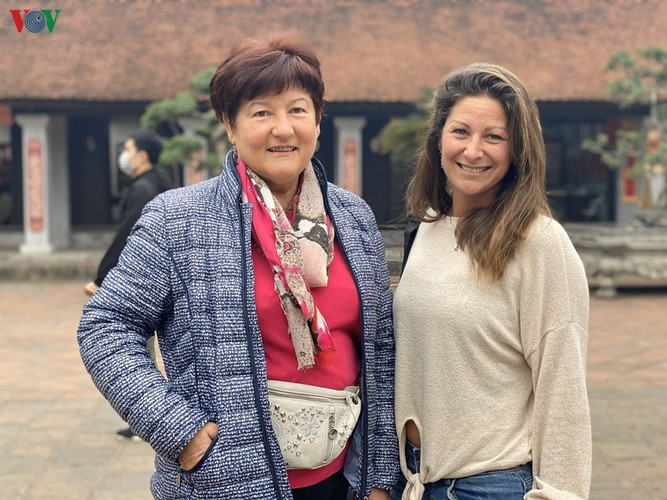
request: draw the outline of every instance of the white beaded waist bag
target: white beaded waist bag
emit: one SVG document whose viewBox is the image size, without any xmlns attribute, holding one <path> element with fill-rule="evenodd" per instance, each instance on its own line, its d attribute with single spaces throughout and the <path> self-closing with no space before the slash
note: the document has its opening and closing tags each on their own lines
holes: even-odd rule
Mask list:
<svg viewBox="0 0 667 500">
<path fill-rule="evenodd" d="M 327 465 L 340 455 L 353 432 L 361 411 L 361 404 L 358 386 L 346 387 L 343 391 L 302 384 L 268 380 L 272 424 L 280 445 L 287 469 L 314 469 Z"/>
</svg>

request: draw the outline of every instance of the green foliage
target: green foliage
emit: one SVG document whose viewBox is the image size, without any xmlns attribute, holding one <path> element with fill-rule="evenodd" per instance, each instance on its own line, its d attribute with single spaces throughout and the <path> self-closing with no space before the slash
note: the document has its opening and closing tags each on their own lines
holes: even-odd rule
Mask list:
<svg viewBox="0 0 667 500">
<path fill-rule="evenodd" d="M 433 88 L 425 88 L 420 91 L 419 97 L 415 103 L 416 112 L 402 118 L 392 118 L 371 142 L 370 146 L 372 151 L 381 154 L 389 155 L 391 162 L 395 165 L 408 169 L 414 162 L 427 132 L 429 110 L 432 102 Z"/>
<path fill-rule="evenodd" d="M 183 92 L 179 92 L 176 96 L 151 103 L 147 107 L 140 121 L 142 127 L 147 128 L 155 129 L 163 122 L 176 123 L 179 118 L 191 116 L 197 111 L 198 105 L 196 97 L 189 93 Z"/>
<path fill-rule="evenodd" d="M 220 165 L 220 156 L 218 151 L 226 150 L 229 146 L 224 128 L 211 109 L 202 110 L 203 103 L 208 101 L 209 85 L 212 77 L 217 69 L 213 66 L 209 66 L 196 74 L 189 80 L 189 91 L 182 91 L 171 97 L 156 101 L 148 105 L 140 120 L 142 127 L 156 130 L 161 127 L 167 127 L 171 132 L 171 136 L 164 140 L 163 152 L 160 157 L 160 163 L 165 166 L 175 167 L 188 164 L 193 159 L 193 154 L 203 149 L 202 140 L 206 144 L 209 154 L 199 163 L 199 168 L 210 170 L 217 170 Z M 195 131 L 196 137 L 189 136 L 182 133 L 179 124 L 179 120 L 184 118 L 199 118 L 202 122 L 202 126 Z"/>
<path fill-rule="evenodd" d="M 645 138 L 643 132 L 632 130 L 617 130 L 615 137 L 615 147 L 610 148 L 610 139 L 608 135 L 602 133 L 593 139 L 585 139 L 582 143 L 583 149 L 600 155 L 602 163 L 613 169 L 624 167 L 631 160 L 635 161 L 641 157 L 642 153 L 645 149 Z"/>
<path fill-rule="evenodd" d="M 192 154 L 202 149 L 202 145 L 200 141 L 193 137 L 182 134 L 179 134 L 166 139 L 163 142 L 163 150 L 160 156 L 160 163 L 164 165 L 173 165 L 181 163 L 190 158 Z"/>
<path fill-rule="evenodd" d="M 611 98 L 622 107 L 627 107 L 637 103 L 646 104 L 654 104 L 655 95 L 667 80 L 667 49 L 656 47 L 640 49 L 635 57 L 624 50 L 613 54 L 603 71 L 607 72 L 615 71 L 623 73 L 622 77 L 611 82 L 608 88 Z"/>
<path fill-rule="evenodd" d="M 395 118 L 390 121 L 371 142 L 371 149 L 376 153 L 388 155 L 393 163 L 408 166 L 414 161 L 427 129 L 427 120 L 421 115 L 414 114 L 404 118 Z"/>
<path fill-rule="evenodd" d="M 621 74 L 620 78 L 613 80 L 608 87 L 609 96 L 623 109 L 636 104 L 649 105 L 650 114 L 636 130 L 617 130 L 612 138 L 605 134 L 599 134 L 595 139 L 587 139 L 582 142 L 582 149 L 598 154 L 605 165 L 613 169 L 620 168 L 634 163 L 633 176 L 640 176 L 655 169 L 656 166 L 667 165 L 667 115 L 665 103 L 660 101 L 667 86 L 667 48 L 651 47 L 638 50 L 636 56 L 624 51 L 615 53 L 604 68 L 605 73 L 613 71 Z"/>
<path fill-rule="evenodd" d="M 203 96 L 208 96 L 209 92 L 209 87 L 211 80 L 214 75 L 216 70 L 216 66 L 209 66 L 193 76 L 190 80 L 189 83 L 190 88 L 198 95 Z"/>
<path fill-rule="evenodd" d="M 206 157 L 201 164 L 201 168 L 202 168 L 211 172 L 218 172 L 222 164 L 222 160 L 220 156 L 215 152 L 210 152 Z"/>
</svg>

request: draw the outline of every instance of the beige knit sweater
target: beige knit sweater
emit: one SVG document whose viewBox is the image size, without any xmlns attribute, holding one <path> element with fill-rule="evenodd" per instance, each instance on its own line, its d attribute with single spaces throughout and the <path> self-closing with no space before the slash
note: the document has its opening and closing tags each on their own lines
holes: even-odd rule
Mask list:
<svg viewBox="0 0 667 500">
<path fill-rule="evenodd" d="M 404 498 L 420 498 L 424 483 L 463 477 L 533 462 L 534 486 L 525 499 L 588 499 L 591 469 L 591 425 L 585 381 L 585 368 L 589 299 L 587 281 L 581 261 L 562 226 L 548 217 L 538 218 L 514 259 L 510 262 L 501 281 L 490 283 L 480 280 L 462 250 L 455 251 L 454 229 L 457 219 L 448 217 L 433 223 L 421 224 L 395 296 L 394 309 L 396 344 L 396 425 L 401 442 L 401 467 L 409 480 Z M 406 467 L 404 453 L 406 421 L 414 419 L 421 435 L 421 471 L 413 476 Z"/>
</svg>

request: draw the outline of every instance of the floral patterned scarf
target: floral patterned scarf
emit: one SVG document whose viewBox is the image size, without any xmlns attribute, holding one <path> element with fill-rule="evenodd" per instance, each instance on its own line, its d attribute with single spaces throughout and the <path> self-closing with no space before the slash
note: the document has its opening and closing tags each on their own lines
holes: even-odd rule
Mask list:
<svg viewBox="0 0 667 500">
<path fill-rule="evenodd" d="M 325 211 L 322 193 L 312 165 L 308 165 L 300 180 L 300 184 L 293 202 L 293 221 L 289 220 L 282 207 L 276 200 L 267 184 L 238 157 L 237 168 L 242 184 L 242 201 L 253 204 L 252 223 L 253 240 L 267 259 L 274 273 L 274 286 L 287 320 L 289 330 L 300 370 L 313 368 L 316 358 L 319 366 L 329 366 L 333 361 L 334 343 L 327 324 L 314 301 L 309 287 L 322 287 L 328 284 L 328 267 L 333 259 L 334 239 L 334 229 Z"/>
</svg>

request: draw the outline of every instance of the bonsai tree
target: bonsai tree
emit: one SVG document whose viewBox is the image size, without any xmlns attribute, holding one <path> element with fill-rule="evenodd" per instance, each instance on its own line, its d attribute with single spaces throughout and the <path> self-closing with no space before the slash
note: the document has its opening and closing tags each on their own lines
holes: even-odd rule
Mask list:
<svg viewBox="0 0 667 500">
<path fill-rule="evenodd" d="M 224 128 L 208 105 L 209 83 L 215 71 L 216 67 L 212 66 L 206 68 L 193 76 L 189 82 L 189 91 L 182 91 L 171 97 L 156 101 L 148 105 L 140 120 L 142 127 L 160 131 L 166 131 L 162 152 L 160 156 L 160 164 L 172 168 L 172 177 L 177 168 L 182 165 L 190 165 L 195 163 L 198 168 L 214 171 L 220 168 L 222 155 L 229 147 Z M 185 118 L 200 118 L 204 124 L 195 131 L 199 138 L 184 134 L 178 120 Z M 204 157 L 200 154 L 203 150 L 202 139 L 207 144 L 208 154 Z"/>
<path fill-rule="evenodd" d="M 653 47 L 639 50 L 636 55 L 623 51 L 615 53 L 604 68 L 604 72 L 616 72 L 621 76 L 609 84 L 608 91 L 611 98 L 623 109 L 633 105 L 648 105 L 649 114 L 634 130 L 618 129 L 612 138 L 605 134 L 599 134 L 595 139 L 587 139 L 582 142 L 582 148 L 591 152 L 599 154 L 602 162 L 611 169 L 617 169 L 632 165 L 632 175 L 644 178 L 644 194 L 642 201 L 642 208 L 667 208 L 667 199 L 665 189 L 665 179 L 667 164 L 667 103 L 663 101 L 667 90 L 667 49 Z"/>
<path fill-rule="evenodd" d="M 392 162 L 409 168 L 413 164 L 426 133 L 428 116 L 433 97 L 433 88 L 425 88 L 420 91 L 420 95 L 415 104 L 415 112 L 403 118 L 393 118 L 385 125 L 371 142 L 370 146 L 374 153 L 388 154 Z"/>
<path fill-rule="evenodd" d="M 404 200 L 405 188 L 412 168 L 427 131 L 429 110 L 432 102 L 433 88 L 425 88 L 420 91 L 419 97 L 415 103 L 415 111 L 407 116 L 399 118 L 392 118 L 371 141 L 370 147 L 373 152 L 380 154 L 389 155 L 391 165 L 392 185 L 391 200 L 397 199 Z M 404 205 L 402 202 L 400 207 L 394 207 L 393 213 L 399 212 L 395 218 L 401 221 L 404 217 Z"/>
</svg>

